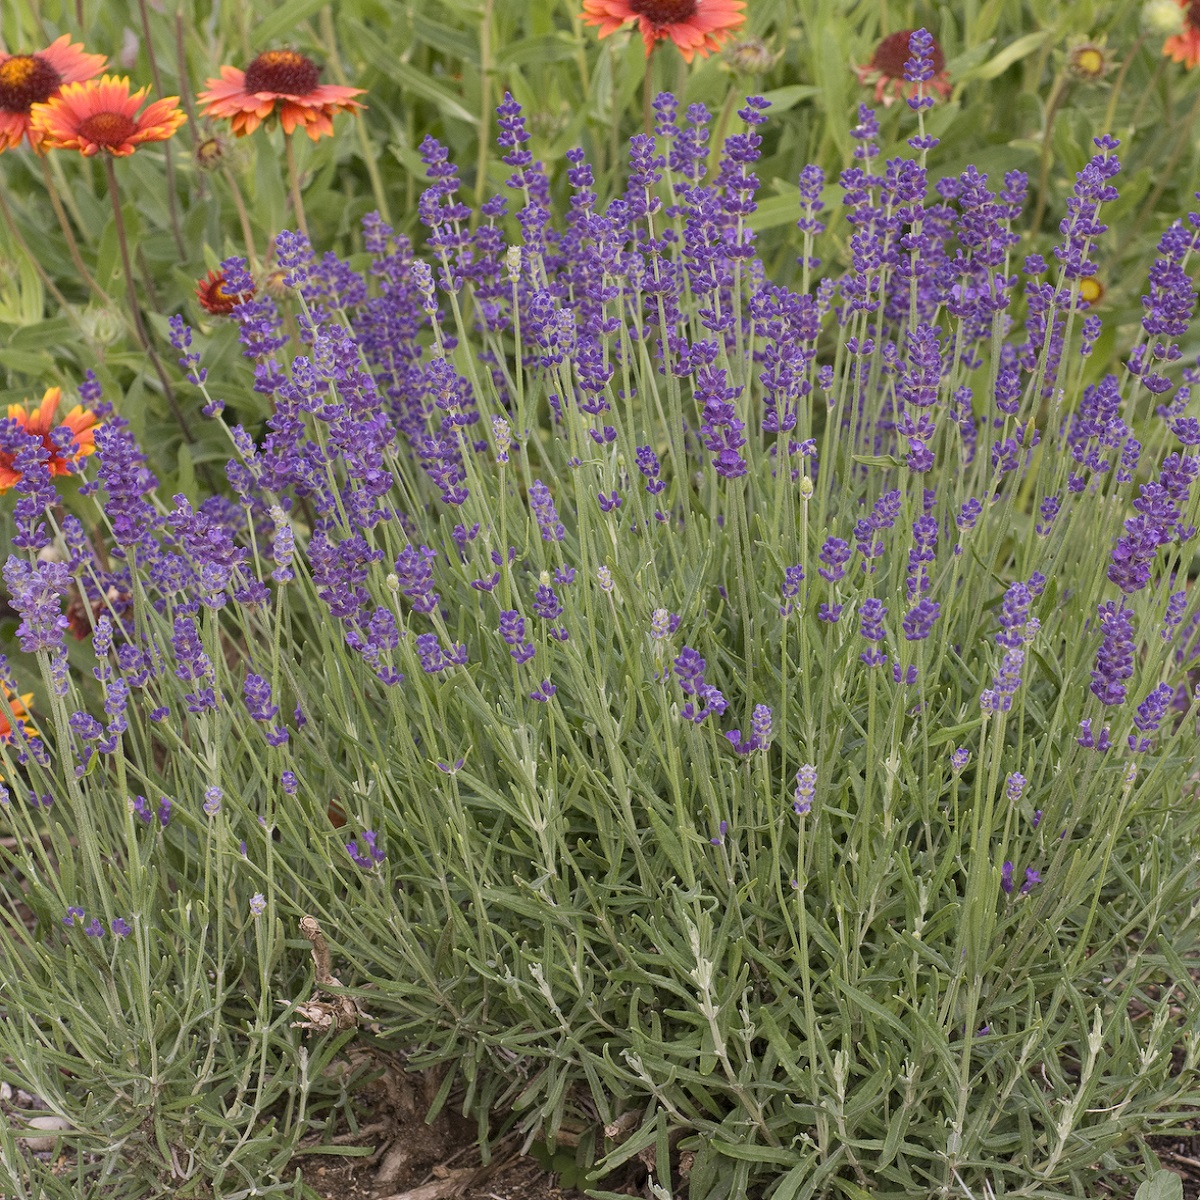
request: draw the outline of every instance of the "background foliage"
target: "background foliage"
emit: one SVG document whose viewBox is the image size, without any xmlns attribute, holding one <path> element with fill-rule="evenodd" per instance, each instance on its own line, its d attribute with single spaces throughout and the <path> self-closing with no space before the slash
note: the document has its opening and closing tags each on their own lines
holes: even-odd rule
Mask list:
<svg viewBox="0 0 1200 1200">
<path fill-rule="evenodd" d="M 653 1145 L 660 1189 L 678 1187 L 679 1151 L 690 1152 L 692 1196 L 925 1195 L 1084 1196 L 1100 1168 L 1140 1172 L 1139 1133 L 1180 1120 L 1195 1103 L 1195 819 L 1186 808 L 1196 737 L 1184 720 L 1138 779 L 1075 743 L 1099 633 L 1085 628 L 1132 493 L 1115 489 L 1065 515 L 1056 533 L 1037 669 L 1018 716 L 988 727 L 962 705 L 988 683 L 986 659 L 1004 586 L 1040 567 L 1029 526 L 1045 486 L 1009 490 L 989 513 L 939 648 L 928 712 L 909 721 L 878 697 L 851 636 L 818 644 L 781 617 L 756 644 L 716 597 L 740 587 L 769 613 L 791 549 L 814 579 L 821 539 L 884 491 L 888 462 L 843 496 L 818 492 L 821 516 L 797 532 L 763 444 L 745 488 L 747 526 L 727 529 L 727 494 L 676 469 L 669 498 L 688 509 L 688 543 L 629 541 L 594 508 L 594 489 L 624 488 L 633 445 L 676 431 L 639 404 L 619 420 L 623 464 L 602 455 L 577 472 L 547 420 L 552 374 L 529 372 L 526 404 L 539 430 L 513 468 L 470 479 L 486 540 L 460 556 L 430 482 L 409 459 L 393 463 L 416 543 L 437 547 L 443 645 L 490 637 L 473 670 L 429 677 L 406 645 L 404 700 L 349 651 L 306 567 L 263 608 L 203 612 L 198 625 L 225 705 L 184 723 L 133 717 L 121 753 L 71 778 L 78 751 L 46 666 L 5 637 L 55 765 L 5 763 L 15 796 L 4 820 L 4 954 L 0 1074 L 67 1120 L 68 1175 L 55 1174 L 0 1120 L 0 1186 L 12 1197 L 303 1194 L 290 1159 L 303 1137 L 340 1128 L 377 1050 L 400 1048 L 441 1082 L 435 1099 L 555 1145 L 560 1130 L 593 1133 L 631 1110 L 638 1131 L 624 1141 L 582 1138 L 578 1160 L 602 1195 L 606 1174 Z M 1194 203 L 1200 75 L 1164 61 L 1133 4 L 752 3 L 748 26 L 779 58 L 751 79 L 718 57 L 688 67 L 669 49 L 651 59 L 652 86 L 707 105 L 728 133 L 747 92 L 770 98 L 752 226 L 770 280 L 797 285 L 799 171 L 815 160 L 833 181 L 850 160 L 861 65 L 882 33 L 927 24 L 944 46 L 955 93 L 927 119 L 940 141 L 931 176 L 1026 169 L 1033 183 L 1011 261 L 1054 245 L 1069 190 L 1102 131 L 1121 137 L 1124 171 L 1096 251 L 1106 332 L 1070 377 L 1072 399 L 1129 354 L 1157 236 Z M 593 38 L 571 4 L 310 3 L 82 8 L 15 0 L 4 8 L 6 49 L 37 48 L 65 31 L 186 98 L 221 64 L 289 43 L 324 62 L 324 79 L 367 88 L 365 117 L 338 119 L 338 137 L 298 146 L 313 244 L 368 269 L 360 218 L 376 208 L 421 250 L 422 138 L 444 142 L 471 198 L 504 191 L 510 172 L 491 145 L 493 108 L 507 90 L 522 104 L 559 213 L 567 208 L 566 151 L 581 144 L 594 164 L 600 203 L 623 192 L 628 136 L 641 130 L 645 60 L 638 37 Z M 204 393 L 173 369 L 176 409 L 128 332 L 112 214 L 98 165 L 51 155 L 47 163 L 102 298 L 78 276 L 35 158 L 22 148 L 0 158 L 7 209 L 0 296 L 2 398 L 15 403 L 93 371 L 160 477 L 160 512 L 177 493 L 196 505 L 222 480 L 235 424 L 260 437 L 271 408 L 240 355 L 236 326 L 201 314 L 192 291 L 206 269 L 247 251 L 234 180 L 263 266 L 291 216 L 279 134 L 234 141 L 194 119 L 169 146 L 118 163 L 141 291 L 166 362 L 173 313 L 193 324 L 225 422 L 203 419 Z M 777 713 L 773 753 L 739 760 L 714 726 L 683 726 L 648 624 L 658 606 L 685 622 L 669 656 L 697 642 L 746 725 L 761 691 Z M 552 704 L 540 705 L 494 630 L 496 612 L 572 561 L 581 571 Z M 315 914 L 335 948 L 334 970 L 367 1014 L 358 1029 L 315 1035 L 294 1028 L 318 980 L 297 920 Z M 292 730 L 291 744 L 272 747 L 236 701 L 251 666 L 268 678 Z M 536 468 L 548 476 L 570 527 L 570 561 L 541 539 L 525 501 Z M 998 905 L 982 896 L 1007 853 L 1038 856 L 1052 885 Z M 1141 600 L 1138 685 L 1180 675 L 1155 632 L 1166 590 Z M 1063 63 L 1073 35 L 1106 39 L 1116 61 L 1105 88 L 1068 80 Z M 803 745 L 828 783 L 809 836 L 790 810 Z M 92 643 L 72 643 L 72 704 L 103 712 Z M 71 904 L 134 925 L 130 939 L 90 939 L 61 921 Z M 849 231 L 830 183 L 823 274 L 850 264 Z M 496 602 L 471 584 L 512 541 L 522 564 Z M 177 612 L 137 602 L 138 635 L 168 652 Z M 881 113 L 883 158 L 904 152 L 913 117 L 901 104 Z M 511 394 L 480 370 L 471 388 L 486 416 L 511 411 Z M 1165 444 L 1143 396 L 1129 412 L 1156 468 Z M 244 535 L 259 574 L 269 575 L 271 529 L 254 521 Z M 147 695 L 182 712 L 186 686 L 165 669 Z M 365 871 L 345 852 L 370 829 L 387 858 Z M 143 821 L 126 801 L 174 797 L 171 822 Z M 1022 770 L 1031 783 L 1020 809 L 998 808 L 1006 777 Z M 442 313 L 468 376 L 476 331 Z M 97 508 L 68 482 L 62 506 L 98 529 Z M 971 773 L 952 772 L 949 750 L 978 737 Z M 656 373 L 626 340 L 621 350 L 645 390 Z M 379 537 L 391 564 L 406 544 L 391 525 Z M 277 277 L 294 335 L 302 303 Z M 410 349 L 426 367 L 433 335 L 423 327 Z M 946 481 L 959 503 L 982 478 Z M 1181 546 L 1170 567 L 1188 580 L 1193 560 Z M 371 576 L 374 600 L 387 601 L 383 567 Z M 219 811 L 204 812 L 204 790 L 222 789 Z M 885 586 L 903 592 L 899 551 Z"/>
</svg>

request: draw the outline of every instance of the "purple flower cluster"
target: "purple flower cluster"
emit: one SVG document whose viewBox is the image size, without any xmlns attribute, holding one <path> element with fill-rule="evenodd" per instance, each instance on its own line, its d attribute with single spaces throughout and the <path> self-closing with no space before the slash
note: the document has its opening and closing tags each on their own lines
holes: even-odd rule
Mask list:
<svg viewBox="0 0 1200 1200">
<path fill-rule="evenodd" d="M 377 844 L 378 834 L 371 830 L 364 830 L 358 838 L 345 844 L 345 849 L 357 866 L 364 870 L 370 870 L 378 866 L 386 857 L 384 850 Z"/>
<path fill-rule="evenodd" d="M 711 715 L 720 716 L 726 710 L 727 702 L 720 690 L 705 682 L 706 661 L 697 651 L 685 645 L 674 662 L 675 675 L 685 696 L 691 697 L 679 712 L 681 717 L 698 725 L 702 723 Z"/>
</svg>

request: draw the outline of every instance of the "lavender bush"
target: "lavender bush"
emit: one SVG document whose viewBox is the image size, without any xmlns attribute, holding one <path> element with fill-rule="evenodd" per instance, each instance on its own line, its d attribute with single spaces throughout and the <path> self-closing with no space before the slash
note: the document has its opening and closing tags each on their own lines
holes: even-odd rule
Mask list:
<svg viewBox="0 0 1200 1200">
<path fill-rule="evenodd" d="M 1100 1169 L 1141 1170 L 1136 1138 L 1195 1104 L 1197 990 L 1184 965 L 1196 939 L 1196 699 L 1190 674 L 1200 620 L 1193 568 L 1200 435 L 1186 354 L 1199 216 L 1164 234 L 1120 375 L 1092 366 L 1101 323 L 1079 297 L 1117 193 L 1118 143 L 1103 136 L 1077 179 L 1052 262 L 1018 252 L 1025 176 L 931 175 L 921 93 L 910 157 L 879 162 L 874 114 L 860 110 L 854 164 L 832 189 L 815 167 L 800 176 L 799 287 L 770 283 L 750 232 L 764 101 L 749 97 L 710 177 L 708 111 L 659 95 L 655 135 L 632 138 L 625 193 L 602 207 L 583 154 L 570 155 L 569 198 L 556 205 L 513 101 L 497 109 L 509 190 L 471 213 L 445 148 L 425 140 L 427 262 L 376 216 L 365 223 L 367 255 L 353 266 L 289 233 L 277 240 L 287 297 L 260 294 L 234 308 L 232 329 L 170 327 L 186 375 L 221 422 L 221 385 L 203 364 L 235 332 L 270 415 L 261 431 L 229 426 L 228 489 L 163 497 L 129 428 L 85 382 L 80 396 L 104 416 L 86 483 L 53 494 L 46 454 L 8 427 L 4 451 L 22 455 L 8 581 L 23 655 L 4 669 L 12 696 L 36 666 L 36 728 L 6 708 L 3 981 L 0 1074 L 64 1119 L 72 1173 L 60 1178 L 0 1126 L 0 1174 L 10 1196 L 301 1194 L 291 1152 L 353 1100 L 353 1038 L 404 1049 L 411 1066 L 441 1071 L 437 1100 L 556 1146 L 566 1130 L 600 1197 L 610 1172 L 641 1155 L 654 1196 L 696 1196 L 1082 1196 Z M 825 206 L 841 196 L 851 269 L 822 273 Z M 343 987 L 314 972 L 302 915 L 318 919 Z M 928 40 L 916 34 L 909 79 L 929 78 Z M 226 292 L 250 292 L 243 262 L 226 261 Z"/>
</svg>

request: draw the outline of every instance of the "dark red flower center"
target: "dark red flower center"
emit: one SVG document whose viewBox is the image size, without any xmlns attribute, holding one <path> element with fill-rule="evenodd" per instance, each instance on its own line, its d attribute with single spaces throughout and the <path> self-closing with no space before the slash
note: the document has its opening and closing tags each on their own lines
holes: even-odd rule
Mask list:
<svg viewBox="0 0 1200 1200">
<path fill-rule="evenodd" d="M 106 149 L 111 149 L 124 143 L 138 128 L 136 121 L 123 113 L 101 112 L 87 117 L 78 124 L 77 131 L 79 136 Z"/>
<path fill-rule="evenodd" d="M 293 96 L 306 96 L 318 88 L 320 69 L 310 59 L 294 51 L 285 50 L 263 52 L 251 62 L 245 72 L 245 89 L 248 94 L 262 92 Z"/>
<path fill-rule="evenodd" d="M 687 22 L 695 16 L 697 9 L 697 0 L 629 0 L 629 7 L 632 12 L 657 26 L 662 26 Z"/>
<path fill-rule="evenodd" d="M 874 54 L 870 65 L 888 79 L 904 79 L 905 65 L 912 57 L 909 47 L 909 40 L 914 30 L 901 30 L 886 37 L 880 42 Z M 945 69 L 945 58 L 940 46 L 935 39 L 932 44 L 932 63 L 935 75 L 939 74 Z"/>
<path fill-rule="evenodd" d="M 62 82 L 61 74 L 41 55 L 15 55 L 4 60 L 0 65 L 0 110 L 18 113 L 27 113 L 32 104 L 44 102 L 56 93 Z"/>
<path fill-rule="evenodd" d="M 1189 29 L 1196 32 L 1200 32 L 1200 0 L 1190 0 L 1185 9 L 1185 20 Z"/>
</svg>

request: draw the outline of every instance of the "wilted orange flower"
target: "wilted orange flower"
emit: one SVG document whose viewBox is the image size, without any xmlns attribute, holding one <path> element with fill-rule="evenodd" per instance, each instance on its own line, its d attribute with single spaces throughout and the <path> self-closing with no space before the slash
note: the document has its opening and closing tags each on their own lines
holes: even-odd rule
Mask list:
<svg viewBox="0 0 1200 1200">
<path fill-rule="evenodd" d="M 7 411 L 8 419 L 14 421 L 28 434 L 40 437 L 49 455 L 46 465 L 51 475 L 66 475 L 76 473 L 79 460 L 95 452 L 94 430 L 99 420 L 94 412 L 77 405 L 60 420 L 54 419 L 61 399 L 61 389 L 53 386 L 45 392 L 41 403 L 32 413 L 25 405 L 9 405 Z M 9 489 L 21 479 L 21 472 L 14 467 L 14 454 L 0 450 L 0 494 Z M 63 426 L 67 427 L 73 436 L 73 445 L 65 453 L 55 442 L 51 435 L 54 430 Z"/>
<path fill-rule="evenodd" d="M 15 694 L 5 685 L 4 692 L 14 717 L 27 736 L 36 732 L 32 723 L 28 720 L 29 714 L 29 707 L 33 699 L 33 693 Z M 2 708 L 0 708 L 0 741 L 9 742 L 13 740 L 13 728 Z"/>
<path fill-rule="evenodd" d="M 696 53 L 704 57 L 721 47 L 745 23 L 744 0 L 582 0 L 584 24 L 598 26 L 600 39 L 609 36 L 630 20 L 637 20 L 648 58 L 658 40 L 670 40 L 675 44 L 686 61 L 691 62 Z"/>
<path fill-rule="evenodd" d="M 32 107 L 31 122 L 35 136 L 40 136 L 46 148 L 78 150 L 88 158 L 102 150 L 116 157 L 131 156 L 140 144 L 169 139 L 188 118 L 177 105 L 178 97 L 169 97 L 152 102 L 139 116 L 137 111 L 149 89 L 143 88 L 131 94 L 129 78 L 105 75 L 101 79 L 65 85 L 57 95 Z"/>
<path fill-rule="evenodd" d="M 1200 0 L 1176 0 L 1183 11 L 1183 28 L 1181 32 L 1165 40 L 1162 53 L 1174 61 L 1183 63 L 1189 69 L 1200 63 Z"/>
<path fill-rule="evenodd" d="M 309 58 L 293 50 L 271 50 L 258 55 L 244 71 L 229 65 L 220 67 L 220 78 L 207 80 L 207 90 L 198 94 L 205 116 L 230 120 L 233 132 L 239 137 L 252 133 L 262 122 L 275 115 L 288 135 L 300 126 L 314 142 L 333 133 L 332 116 L 340 111 L 356 111 L 364 106 L 352 97 L 363 94 L 364 89 L 319 84 L 320 68 Z"/>
<path fill-rule="evenodd" d="M 196 292 L 199 303 L 204 310 L 215 315 L 227 315 L 238 305 L 251 298 L 254 293 L 230 293 L 224 290 L 225 273 L 217 268 L 209 271 L 206 277 L 199 281 Z"/>
<path fill-rule="evenodd" d="M 868 65 L 854 67 L 860 85 L 874 87 L 874 100 L 886 107 L 897 101 L 916 95 L 918 85 L 905 79 L 905 65 L 912 56 L 909 49 L 909 40 L 914 30 L 901 30 L 884 38 L 877 47 Z M 952 88 L 946 71 L 944 54 L 938 42 L 933 40 L 931 57 L 934 75 L 925 85 L 929 92 L 945 98 L 951 94 Z"/>
<path fill-rule="evenodd" d="M 54 96 L 64 84 L 91 79 L 103 70 L 106 60 L 105 55 L 85 53 L 81 44 L 72 44 L 69 35 L 63 35 L 44 50 L 33 54 L 0 55 L 0 152 L 17 147 L 24 136 L 34 147 L 38 144 L 30 124 L 30 111 L 33 104 L 44 102 Z"/>
</svg>

